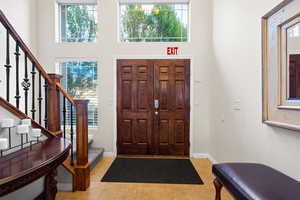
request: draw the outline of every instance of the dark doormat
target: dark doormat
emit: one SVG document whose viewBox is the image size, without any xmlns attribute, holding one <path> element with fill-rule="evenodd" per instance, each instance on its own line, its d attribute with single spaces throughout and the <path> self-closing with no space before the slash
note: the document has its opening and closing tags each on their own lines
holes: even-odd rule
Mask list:
<svg viewBox="0 0 300 200">
<path fill-rule="evenodd" d="M 102 182 L 122 182 L 145 183 L 156 183 L 179 184 L 203 184 L 203 182 L 189 159 L 160 159 L 138 158 L 116 158 L 102 179 Z"/>
</svg>

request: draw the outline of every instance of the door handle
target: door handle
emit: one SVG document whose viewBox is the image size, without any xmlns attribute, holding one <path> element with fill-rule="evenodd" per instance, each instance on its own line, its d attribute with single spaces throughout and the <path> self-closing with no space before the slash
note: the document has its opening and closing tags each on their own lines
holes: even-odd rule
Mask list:
<svg viewBox="0 0 300 200">
<path fill-rule="evenodd" d="M 155 99 L 154 102 L 154 107 L 155 109 L 159 109 L 159 100 Z"/>
</svg>

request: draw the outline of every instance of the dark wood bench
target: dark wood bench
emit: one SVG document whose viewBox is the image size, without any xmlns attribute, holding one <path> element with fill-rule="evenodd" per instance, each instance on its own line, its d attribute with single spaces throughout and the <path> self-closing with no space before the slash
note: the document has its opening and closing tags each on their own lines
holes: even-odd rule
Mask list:
<svg viewBox="0 0 300 200">
<path fill-rule="evenodd" d="M 299 182 L 276 170 L 267 166 L 261 164 L 243 163 L 225 163 L 223 164 L 219 164 L 213 165 L 212 171 L 216 177 L 214 181 L 214 185 L 216 190 L 216 200 L 221 200 L 221 190 L 223 186 L 228 190 L 235 199 L 240 200 L 295 200 L 300 199 L 300 182 Z"/>
</svg>

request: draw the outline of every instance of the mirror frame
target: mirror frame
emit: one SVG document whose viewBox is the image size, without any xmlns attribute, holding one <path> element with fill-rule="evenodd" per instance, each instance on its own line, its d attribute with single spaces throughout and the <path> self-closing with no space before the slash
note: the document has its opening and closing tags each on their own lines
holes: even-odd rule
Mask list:
<svg viewBox="0 0 300 200">
<path fill-rule="evenodd" d="M 288 67 L 287 58 L 287 28 L 291 26 L 296 20 L 300 22 L 300 1 L 294 0 L 285 0 L 262 17 L 262 94 L 262 121 L 266 124 L 300 132 L 300 101 L 288 100 L 287 95 L 287 89 L 288 85 L 287 80 Z"/>
<path fill-rule="evenodd" d="M 300 12 L 299 14 L 293 17 L 279 26 L 278 27 L 278 39 L 280 44 L 279 48 L 279 52 L 278 58 L 280 59 L 279 68 L 279 74 L 280 78 L 279 83 L 279 90 L 280 90 L 278 106 L 279 109 L 296 109 L 294 110 L 300 109 L 300 100 L 290 99 L 289 98 L 289 67 L 289 55 L 290 55 L 288 51 L 288 29 L 294 26 L 295 25 L 300 24 Z"/>
</svg>

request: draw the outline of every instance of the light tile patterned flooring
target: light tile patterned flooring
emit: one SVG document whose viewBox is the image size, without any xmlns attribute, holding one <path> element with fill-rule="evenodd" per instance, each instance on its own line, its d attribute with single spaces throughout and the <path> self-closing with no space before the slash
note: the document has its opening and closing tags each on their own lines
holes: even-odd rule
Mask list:
<svg viewBox="0 0 300 200">
<path fill-rule="evenodd" d="M 213 183 L 213 176 L 211 172 L 211 167 L 212 165 L 210 161 L 206 159 L 190 159 L 204 182 L 204 185 L 194 185 L 160 184 L 122 183 L 110 183 L 100 182 L 102 177 L 112 163 L 114 159 L 105 157 L 98 164 L 91 172 L 91 184 L 89 189 L 84 192 L 59 192 L 57 196 L 57 200 L 214 200 L 215 193 Z M 232 200 L 227 191 L 223 189 L 222 196 L 222 200 Z"/>
</svg>

